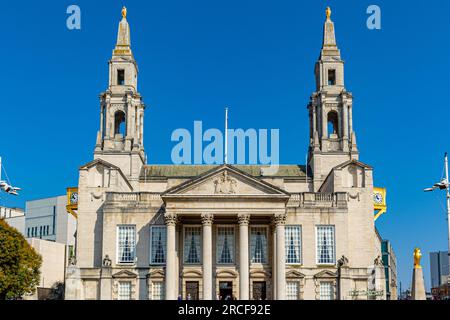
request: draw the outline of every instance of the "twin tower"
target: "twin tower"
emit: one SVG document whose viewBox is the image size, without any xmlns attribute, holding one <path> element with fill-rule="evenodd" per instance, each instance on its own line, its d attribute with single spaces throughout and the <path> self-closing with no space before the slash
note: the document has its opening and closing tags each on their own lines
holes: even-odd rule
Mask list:
<svg viewBox="0 0 450 320">
<path fill-rule="evenodd" d="M 337 45 L 335 34 L 334 24 L 331 19 L 331 10 L 327 7 L 323 35 L 323 43 L 320 56 L 315 66 L 316 90 L 311 96 L 308 106 L 310 133 L 308 164 L 314 178 L 314 191 L 318 190 L 332 168 L 350 160 L 358 160 L 359 155 L 352 123 L 352 94 L 345 89 L 344 74 L 344 63 Z M 145 106 L 137 88 L 138 80 L 138 67 L 131 49 L 130 29 L 127 19 L 127 12 L 125 6 L 122 10 L 122 19 L 119 25 L 117 41 L 112 57 L 109 63 L 109 85 L 107 90 L 100 95 L 100 129 L 98 133 L 94 155 L 95 159 L 100 158 L 120 168 L 132 185 L 137 186 L 141 168 L 146 162 L 143 134 L 144 130 L 144 114 Z"/>
</svg>

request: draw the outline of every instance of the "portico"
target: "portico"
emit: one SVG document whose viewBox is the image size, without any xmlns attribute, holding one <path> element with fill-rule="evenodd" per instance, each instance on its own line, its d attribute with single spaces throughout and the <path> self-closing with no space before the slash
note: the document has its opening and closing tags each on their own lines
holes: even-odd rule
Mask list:
<svg viewBox="0 0 450 320">
<path fill-rule="evenodd" d="M 280 299 L 285 296 L 285 267 L 284 258 L 285 254 L 284 227 L 286 220 L 286 205 L 290 196 L 285 192 L 252 177 L 230 166 L 222 166 L 212 172 L 166 192 L 162 197 L 165 204 L 165 219 L 167 227 L 166 299 L 177 299 L 178 295 L 186 294 L 186 282 L 182 279 L 177 285 L 176 276 L 178 267 L 183 275 L 188 269 L 202 275 L 199 284 L 199 298 L 206 300 L 216 299 L 220 292 L 220 285 L 230 284 L 239 290 L 233 290 L 233 297 L 243 300 L 251 299 L 250 292 L 253 292 L 251 272 L 259 275 L 255 278 L 261 279 L 261 275 L 267 275 L 268 280 L 259 281 L 264 290 L 262 298 L 274 298 L 275 285 Z M 186 229 L 201 231 L 198 236 L 201 240 L 201 260 L 188 260 L 185 250 L 192 250 L 189 241 L 195 242 L 192 237 L 186 236 Z M 277 270 L 276 283 L 272 283 L 273 269 Z M 274 249 L 278 258 L 274 260 L 270 254 Z M 227 281 L 216 281 L 220 276 Z M 226 273 L 229 277 L 222 277 Z M 226 253 L 226 259 L 222 256 Z"/>
</svg>

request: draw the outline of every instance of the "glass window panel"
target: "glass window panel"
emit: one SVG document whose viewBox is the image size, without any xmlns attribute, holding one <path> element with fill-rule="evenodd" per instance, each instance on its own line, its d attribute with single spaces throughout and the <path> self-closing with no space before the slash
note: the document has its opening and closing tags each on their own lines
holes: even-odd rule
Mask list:
<svg viewBox="0 0 450 320">
<path fill-rule="evenodd" d="M 234 231 L 234 227 L 218 227 L 217 238 L 217 247 L 216 251 L 217 259 L 217 263 L 222 264 L 230 264 L 234 263 L 235 236 Z"/>
<path fill-rule="evenodd" d="M 152 300 L 164 300 L 164 282 L 153 282 L 152 287 Z"/>
<path fill-rule="evenodd" d="M 286 296 L 287 300 L 298 300 L 299 298 L 299 282 L 297 281 L 293 281 L 289 282 L 289 280 L 286 284 Z"/>
<path fill-rule="evenodd" d="M 316 251 L 317 259 L 317 264 L 335 264 L 335 231 L 334 226 L 317 226 L 317 235 L 316 239 L 317 243 L 317 253 Z"/>
<path fill-rule="evenodd" d="M 251 260 L 252 263 L 267 263 L 267 227 L 251 227 L 251 240 L 250 242 Z"/>
<path fill-rule="evenodd" d="M 286 226 L 285 231 L 285 246 L 286 264 L 301 264 L 301 226 Z"/>
<path fill-rule="evenodd" d="M 118 300 L 131 300 L 131 282 L 119 282 L 118 289 Z"/>
<path fill-rule="evenodd" d="M 166 264 L 166 226 L 152 226 L 151 229 L 151 264 Z"/>
<path fill-rule="evenodd" d="M 321 282 L 320 285 L 320 291 L 319 289 L 320 295 L 320 300 L 333 300 L 334 297 L 333 292 L 333 284 L 330 282 Z"/>
<path fill-rule="evenodd" d="M 184 234 L 184 262 L 190 264 L 199 264 L 201 261 L 201 227 L 186 227 Z"/>
<path fill-rule="evenodd" d="M 118 246 L 118 263 L 134 263 L 135 259 L 136 234 L 134 225 L 123 225 L 118 227 L 118 240 L 117 238 L 118 243 L 117 248 Z"/>
</svg>

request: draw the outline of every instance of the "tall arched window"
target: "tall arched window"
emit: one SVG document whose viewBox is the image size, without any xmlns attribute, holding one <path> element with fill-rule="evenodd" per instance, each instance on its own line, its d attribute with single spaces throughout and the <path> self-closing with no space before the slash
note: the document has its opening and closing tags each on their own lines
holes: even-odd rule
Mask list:
<svg viewBox="0 0 450 320">
<path fill-rule="evenodd" d="M 126 134 L 125 117 L 125 113 L 122 111 L 117 111 L 115 114 L 115 134 L 122 134 L 123 138 Z"/>
<path fill-rule="evenodd" d="M 328 114 L 328 134 L 330 138 L 331 136 L 332 135 L 340 137 L 339 136 L 339 130 L 338 119 L 338 115 L 336 111 L 330 111 Z"/>
</svg>

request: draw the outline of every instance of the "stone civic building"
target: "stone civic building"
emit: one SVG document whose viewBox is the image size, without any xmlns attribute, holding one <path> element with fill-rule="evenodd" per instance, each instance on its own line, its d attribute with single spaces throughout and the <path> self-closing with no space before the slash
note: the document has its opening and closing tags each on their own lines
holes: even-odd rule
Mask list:
<svg viewBox="0 0 450 320">
<path fill-rule="evenodd" d="M 253 299 L 384 299 L 385 286 L 379 241 L 376 235 L 373 214 L 373 169 L 360 161 L 352 118 L 352 95 L 344 87 L 344 63 L 336 44 L 334 26 L 328 10 L 324 29 L 323 46 L 315 68 L 317 90 L 312 95 L 307 107 L 310 126 L 308 169 L 302 165 L 281 165 L 276 175 L 266 175 L 261 165 L 241 166 L 229 165 L 205 166 L 147 165 L 143 138 L 145 106 L 137 89 L 138 68 L 130 47 L 130 30 L 124 10 L 113 55 L 109 63 L 109 87 L 100 97 L 100 121 L 93 161 L 80 168 L 76 259 L 67 270 L 66 299 L 216 299 L 220 298 Z M 377 296 L 366 295 L 368 291 L 382 292 Z"/>
</svg>

